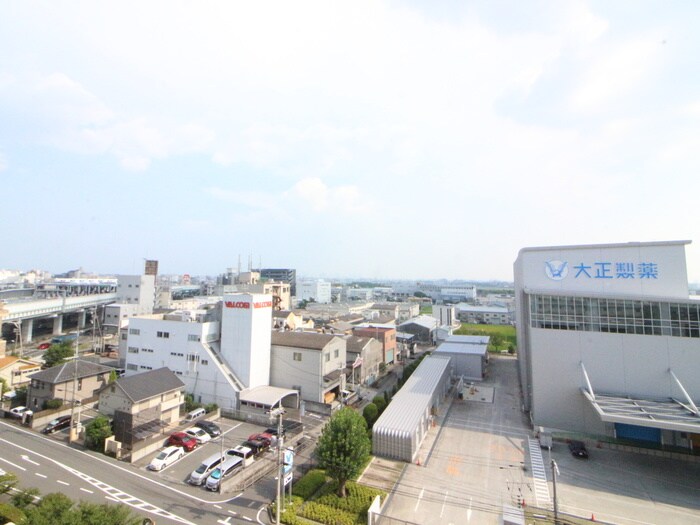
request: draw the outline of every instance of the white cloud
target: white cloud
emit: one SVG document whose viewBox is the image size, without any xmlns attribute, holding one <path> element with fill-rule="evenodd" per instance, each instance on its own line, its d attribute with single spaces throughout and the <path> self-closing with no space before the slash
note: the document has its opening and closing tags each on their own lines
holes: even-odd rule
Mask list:
<svg viewBox="0 0 700 525">
<path fill-rule="evenodd" d="M 7 160 L 5 156 L 1 151 L 0 153 L 0 172 L 5 171 L 8 167 L 8 166 Z"/>
</svg>

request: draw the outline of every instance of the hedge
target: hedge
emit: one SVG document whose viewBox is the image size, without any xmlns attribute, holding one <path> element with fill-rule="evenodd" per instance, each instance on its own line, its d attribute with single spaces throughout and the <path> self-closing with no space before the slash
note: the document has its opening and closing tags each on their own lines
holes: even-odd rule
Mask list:
<svg viewBox="0 0 700 525">
<path fill-rule="evenodd" d="M 372 502 L 377 495 L 384 498 L 387 494 L 380 490 L 358 484 L 349 480 L 346 484 L 346 491 L 347 495 L 344 499 L 337 496 L 337 492 L 338 486 L 337 482 L 332 482 L 323 487 L 322 494 L 316 501 L 323 504 L 351 513 L 364 516 Z"/>
<path fill-rule="evenodd" d="M 311 501 L 304 504 L 299 513 L 303 517 L 328 525 L 356 525 L 356 515 L 347 512 L 339 509 Z"/>
<path fill-rule="evenodd" d="M 293 495 L 301 497 L 305 500 L 311 497 L 323 486 L 326 481 L 326 476 L 324 470 L 314 469 L 305 474 L 302 478 L 293 485 L 292 490 Z"/>
</svg>

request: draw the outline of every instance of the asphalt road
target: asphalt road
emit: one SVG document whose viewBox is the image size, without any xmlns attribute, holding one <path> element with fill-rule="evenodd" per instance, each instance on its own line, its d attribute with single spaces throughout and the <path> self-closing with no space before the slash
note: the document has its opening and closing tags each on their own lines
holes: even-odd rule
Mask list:
<svg viewBox="0 0 700 525">
<path fill-rule="evenodd" d="M 9 420 L 0 420 L 0 468 L 18 475 L 20 488 L 37 487 L 43 495 L 53 492 L 62 492 L 72 499 L 90 501 L 96 503 L 122 503 L 129 506 L 136 515 L 153 519 L 160 525 L 164 523 L 201 524 L 268 523 L 265 507 L 274 497 L 276 490 L 274 475 L 264 478 L 243 493 L 230 495 L 213 492 L 185 483 L 189 473 L 197 467 L 203 458 L 221 450 L 221 439 L 214 440 L 198 448 L 161 472 L 151 472 L 146 469 L 150 457 L 132 465 L 66 444 L 64 431 L 48 437 L 29 430 Z M 230 420 L 221 420 L 220 424 L 224 433 L 224 449 L 238 445 L 252 433 L 264 430 L 257 426 Z"/>
</svg>

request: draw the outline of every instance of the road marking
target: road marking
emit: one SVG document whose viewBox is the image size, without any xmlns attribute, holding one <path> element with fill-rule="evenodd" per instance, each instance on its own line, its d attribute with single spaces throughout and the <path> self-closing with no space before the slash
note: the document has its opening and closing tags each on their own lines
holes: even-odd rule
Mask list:
<svg viewBox="0 0 700 525">
<path fill-rule="evenodd" d="M 87 493 L 93 494 L 95 492 L 88 489 L 82 488 L 81 486 L 80 490 Z"/>
<path fill-rule="evenodd" d="M 472 512 L 472 497 L 470 497 L 469 500 L 469 506 L 467 511 L 467 515 L 468 523 L 470 523 Z"/>
<path fill-rule="evenodd" d="M 26 468 L 23 467 L 15 464 L 1 457 L 0 456 L 0 460 L 8 464 L 17 469 L 19 469 L 23 471 L 26 471 Z"/>
<path fill-rule="evenodd" d="M 49 476 L 39 473 L 35 473 L 36 476 L 46 479 Z"/>
<path fill-rule="evenodd" d="M 217 504 L 213 505 L 213 506 L 218 509 L 222 509 L 222 507 L 220 505 Z"/>
<path fill-rule="evenodd" d="M 233 515 L 237 515 L 237 512 L 230 510 L 227 511 Z"/>
<path fill-rule="evenodd" d="M 551 502 L 545 469 L 540 446 L 538 440 L 528 438 L 528 446 L 530 454 L 531 463 L 531 467 L 535 489 L 535 496 L 537 507 L 546 506 L 551 506 Z"/>
<path fill-rule="evenodd" d="M 414 511 L 417 511 L 421 500 L 423 496 L 425 488 L 422 488 L 417 501 L 415 507 Z"/>
<path fill-rule="evenodd" d="M 228 525 L 230 522 L 231 517 L 228 517 L 224 520 L 217 520 L 217 523 L 224 525 Z"/>
<path fill-rule="evenodd" d="M 244 519 L 251 522 L 253 521 L 252 519 L 246 516 L 243 516 L 243 520 Z"/>
<path fill-rule="evenodd" d="M 70 485 L 69 483 L 62 480 L 57 480 L 57 483 L 67 486 L 71 486 Z"/>
<path fill-rule="evenodd" d="M 440 517 L 441 519 L 443 516 L 445 506 L 446 500 L 448 493 L 446 490 L 445 493 L 441 510 Z"/>
<path fill-rule="evenodd" d="M 29 458 L 27 455 L 21 455 L 20 457 L 24 460 L 36 466 L 39 466 L 40 464 L 30 459 Z"/>
</svg>

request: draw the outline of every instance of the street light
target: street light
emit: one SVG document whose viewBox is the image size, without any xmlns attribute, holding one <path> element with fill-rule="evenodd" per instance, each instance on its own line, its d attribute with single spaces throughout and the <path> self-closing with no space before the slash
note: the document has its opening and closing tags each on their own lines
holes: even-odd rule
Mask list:
<svg viewBox="0 0 700 525">
<path fill-rule="evenodd" d="M 7 321 L 15 327 L 15 331 L 16 337 L 15 342 L 16 340 L 19 344 L 19 356 L 21 359 L 23 350 L 22 337 L 21 324 L 21 320 L 19 321 Z"/>
</svg>

